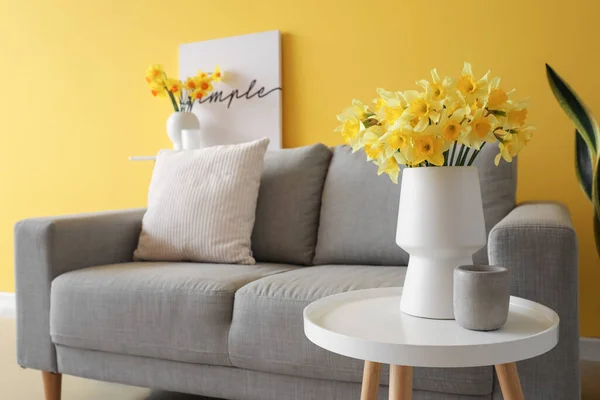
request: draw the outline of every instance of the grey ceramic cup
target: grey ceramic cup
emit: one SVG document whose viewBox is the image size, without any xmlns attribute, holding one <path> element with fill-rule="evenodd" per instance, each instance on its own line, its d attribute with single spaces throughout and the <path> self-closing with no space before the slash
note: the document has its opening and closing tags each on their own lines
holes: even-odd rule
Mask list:
<svg viewBox="0 0 600 400">
<path fill-rule="evenodd" d="M 508 315 L 510 296 L 510 278 L 508 269 L 498 266 L 483 266 L 468 265 L 457 267 L 454 271 L 454 285 L 453 302 L 455 318 L 459 325 L 469 330 L 488 331 L 500 329 L 506 322 Z"/>
</svg>

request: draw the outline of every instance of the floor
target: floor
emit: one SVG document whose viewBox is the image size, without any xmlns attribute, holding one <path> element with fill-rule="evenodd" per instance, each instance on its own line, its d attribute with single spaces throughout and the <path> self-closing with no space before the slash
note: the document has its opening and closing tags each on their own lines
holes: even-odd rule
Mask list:
<svg viewBox="0 0 600 400">
<path fill-rule="evenodd" d="M 15 322 L 12 318 L 0 318 L 0 398 L 14 400 L 26 400 L 43 399 L 43 394 L 41 382 L 41 376 L 39 371 L 22 369 L 16 365 L 15 346 Z M 63 400 L 104 400 L 108 399 L 117 400 L 212 400 L 202 397 L 165 392 L 152 391 L 145 389 L 115 384 L 104 383 L 70 376 L 63 376 Z M 582 361 L 583 400 L 600 400 L 600 363 Z"/>
</svg>

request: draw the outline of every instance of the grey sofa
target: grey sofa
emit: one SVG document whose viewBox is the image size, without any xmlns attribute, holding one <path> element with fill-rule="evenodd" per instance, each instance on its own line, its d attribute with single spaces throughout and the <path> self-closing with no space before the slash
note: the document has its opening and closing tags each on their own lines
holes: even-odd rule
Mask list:
<svg viewBox="0 0 600 400">
<path fill-rule="evenodd" d="M 363 153 L 352 154 L 348 148 L 318 145 L 267 153 L 261 184 L 252 243 L 256 266 L 132 261 L 145 210 L 132 210 L 32 219 L 19 222 L 15 229 L 18 341 L 18 363 L 24 367 L 42 370 L 50 393 L 61 373 L 100 380 L 236 400 L 266 400 L 359 399 L 363 363 L 319 349 L 304 337 L 302 311 L 311 301 L 339 292 L 375 287 L 402 286 L 408 255 L 394 244 L 400 186 L 392 184 L 386 176 L 376 176 L 376 167 L 366 162 Z M 543 356 L 517 364 L 526 399 L 566 400 L 579 399 L 577 260 L 577 240 L 566 208 L 550 203 L 515 205 L 516 163 L 493 166 L 494 149 L 486 148 L 478 161 L 489 241 L 487 247 L 476 254 L 475 262 L 508 265 L 512 274 L 512 294 L 543 303 L 561 315 L 559 346 Z M 493 367 L 462 369 L 414 369 L 414 398 L 455 400 L 502 399 Z M 384 371 L 381 384 L 387 386 L 388 372 Z M 47 399 L 57 399 L 57 392 L 47 394 Z M 380 390 L 380 399 L 386 398 L 386 388 Z"/>
</svg>

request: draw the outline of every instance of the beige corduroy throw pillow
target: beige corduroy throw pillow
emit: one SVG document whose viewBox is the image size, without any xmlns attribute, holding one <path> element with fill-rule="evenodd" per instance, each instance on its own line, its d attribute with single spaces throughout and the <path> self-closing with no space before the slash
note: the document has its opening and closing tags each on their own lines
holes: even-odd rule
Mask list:
<svg viewBox="0 0 600 400">
<path fill-rule="evenodd" d="M 255 260 L 251 254 L 251 236 L 254 224 L 257 200 L 264 159 L 269 140 L 265 138 L 257 141 L 233 145 L 218 146 L 182 152 L 164 151 L 158 154 L 149 189 L 147 211 L 144 216 L 139 242 L 134 254 L 135 260 L 168 261 L 187 261 L 225 263 L 254 264 Z"/>
</svg>

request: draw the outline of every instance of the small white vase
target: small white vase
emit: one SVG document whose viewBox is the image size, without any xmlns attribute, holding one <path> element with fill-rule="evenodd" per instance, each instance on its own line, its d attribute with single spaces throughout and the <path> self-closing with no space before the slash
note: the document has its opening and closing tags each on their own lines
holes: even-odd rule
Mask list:
<svg viewBox="0 0 600 400">
<path fill-rule="evenodd" d="M 192 129 L 182 129 L 182 142 L 183 150 L 189 150 L 198 149 L 215 146 L 221 144 L 213 135 L 211 135 L 204 130 Z"/>
<path fill-rule="evenodd" d="M 454 319 L 453 306 L 453 283 L 454 269 L 459 266 L 473 264 L 472 255 L 486 244 L 486 236 L 484 218 L 478 173 L 476 167 L 421 167 L 403 169 L 402 178 L 396 243 L 410 255 L 400 306 L 402 312 L 419 317 L 435 319 Z"/>
<path fill-rule="evenodd" d="M 200 129 L 200 124 L 196 115 L 190 112 L 174 112 L 169 117 L 166 124 L 167 134 L 173 145 L 174 150 L 182 150 L 182 140 L 181 131 L 184 129 Z"/>
</svg>

